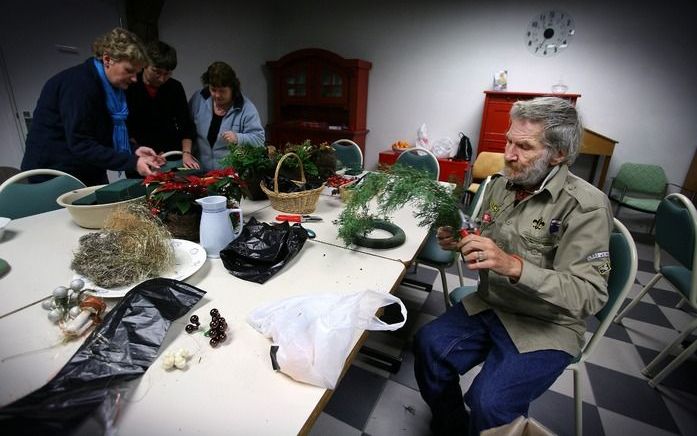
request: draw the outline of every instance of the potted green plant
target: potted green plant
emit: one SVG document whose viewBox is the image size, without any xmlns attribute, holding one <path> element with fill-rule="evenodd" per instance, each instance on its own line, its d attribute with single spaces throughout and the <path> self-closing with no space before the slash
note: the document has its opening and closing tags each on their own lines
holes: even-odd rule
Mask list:
<svg viewBox="0 0 697 436">
<path fill-rule="evenodd" d="M 276 161 L 274 157 L 275 149 L 272 147 L 261 147 L 250 145 L 243 145 L 229 144 L 229 154 L 220 161 L 225 167 L 231 167 L 235 169 L 244 183 L 242 188 L 245 196 L 251 200 L 262 200 L 266 198 L 265 194 L 260 188 L 260 181 L 266 176 L 272 175 L 275 168 Z"/>
<path fill-rule="evenodd" d="M 333 148 L 327 143 L 313 144 L 309 139 L 299 144 L 286 144 L 284 151 L 296 153 L 302 162 L 306 177 L 313 179 L 318 179 L 325 181 L 336 172 L 336 157 Z M 296 160 L 289 160 L 286 166 L 285 164 L 283 169 L 293 171 L 289 174 L 282 174 L 292 178 L 297 176 L 295 172 L 299 166 Z"/>
<path fill-rule="evenodd" d="M 152 214 L 159 217 L 168 228 L 174 237 L 198 242 L 201 207 L 194 201 L 200 198 L 212 195 L 222 195 L 228 199 L 228 208 L 237 207 L 242 195 L 241 187 L 242 183 L 238 174 L 232 167 L 218 170 L 212 170 L 200 177 L 192 175 L 184 175 L 175 171 L 159 173 L 146 177 L 143 183 L 146 187 L 146 201 Z"/>
</svg>

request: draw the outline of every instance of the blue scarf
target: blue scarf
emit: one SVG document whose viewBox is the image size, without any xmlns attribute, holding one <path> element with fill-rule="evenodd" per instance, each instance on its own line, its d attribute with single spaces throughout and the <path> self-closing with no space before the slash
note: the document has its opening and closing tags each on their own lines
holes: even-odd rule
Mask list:
<svg viewBox="0 0 697 436">
<path fill-rule="evenodd" d="M 126 120 L 128 116 L 128 108 L 125 94 L 123 90 L 113 87 L 107 78 L 102 60 L 95 58 L 94 63 L 96 69 L 100 77 L 103 88 L 106 94 L 106 103 L 114 124 L 112 137 L 113 145 L 116 151 L 131 154 L 131 150 L 129 142 L 129 137 L 126 124 Z"/>
</svg>

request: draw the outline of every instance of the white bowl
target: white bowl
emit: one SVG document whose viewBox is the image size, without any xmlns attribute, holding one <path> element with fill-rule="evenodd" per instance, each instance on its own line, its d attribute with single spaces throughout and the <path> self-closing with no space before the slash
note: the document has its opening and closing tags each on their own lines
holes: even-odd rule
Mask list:
<svg viewBox="0 0 697 436">
<path fill-rule="evenodd" d="M 128 203 L 142 200 L 144 196 L 118 202 L 105 204 L 87 205 L 74 205 L 73 202 L 86 196 L 92 193 L 96 190 L 107 185 L 97 185 L 67 192 L 58 197 L 56 201 L 61 206 L 66 208 L 75 222 L 82 227 L 92 229 L 98 229 L 102 228 L 106 217 L 119 206 Z"/>
<path fill-rule="evenodd" d="M 5 229 L 11 220 L 10 218 L 4 217 L 0 217 L 0 241 L 3 238 Z"/>
</svg>

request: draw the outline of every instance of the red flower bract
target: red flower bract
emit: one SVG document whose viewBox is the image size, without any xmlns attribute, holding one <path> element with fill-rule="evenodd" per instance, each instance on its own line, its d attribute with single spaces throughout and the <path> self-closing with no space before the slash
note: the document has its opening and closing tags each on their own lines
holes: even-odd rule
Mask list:
<svg viewBox="0 0 697 436">
<path fill-rule="evenodd" d="M 199 207 L 194 200 L 211 195 L 222 195 L 228 198 L 228 202 L 233 200 L 239 203 L 242 193 L 240 187 L 241 182 L 237 173 L 233 168 L 225 168 L 220 170 L 214 170 L 201 177 L 190 175 L 184 175 L 173 171 L 153 175 L 146 178 L 143 183 L 147 186 L 147 201 L 152 210 L 162 215 L 173 213 L 182 215 Z"/>
</svg>

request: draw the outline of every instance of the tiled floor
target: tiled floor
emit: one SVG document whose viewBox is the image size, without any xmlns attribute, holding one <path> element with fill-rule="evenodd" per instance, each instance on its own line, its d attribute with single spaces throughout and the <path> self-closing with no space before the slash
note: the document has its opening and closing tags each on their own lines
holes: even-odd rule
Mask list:
<svg viewBox="0 0 697 436">
<path fill-rule="evenodd" d="M 677 369 L 656 389 L 651 388 L 640 371 L 662 348 L 676 337 L 680 329 L 697 314 L 675 308 L 678 298 L 665 282 L 660 282 L 619 325 L 613 324 L 585 366 L 582 377 L 584 406 L 584 435 L 697 435 L 697 359 L 693 357 Z M 395 375 L 369 364 L 361 354 L 350 368 L 313 428 L 311 434 L 339 436 L 350 435 L 428 435 L 429 409 L 420 397 L 413 373 L 413 356 L 410 350 L 412 335 L 419 327 L 444 311 L 443 295 L 437 273 L 429 268 L 421 268 L 411 277 L 434 284 L 434 291 L 429 294 L 403 285 L 397 293 L 409 310 L 407 325 L 399 331 L 388 333 L 371 333 L 368 343 L 391 353 L 404 353 L 401 368 Z M 557 434 L 572 435 L 574 426 L 572 371 L 565 371 L 548 391 L 532 403 L 529 414 Z M 629 298 L 634 297 L 652 275 L 653 242 L 642 222 L 621 218 L 633 232 L 639 253 L 639 273 Z M 478 372 L 477 367 L 460 379 L 464 392 Z M 451 288 L 458 284 L 454 267 L 447 277 Z M 588 330 L 593 332 L 598 322 L 588 321 Z"/>
</svg>

